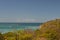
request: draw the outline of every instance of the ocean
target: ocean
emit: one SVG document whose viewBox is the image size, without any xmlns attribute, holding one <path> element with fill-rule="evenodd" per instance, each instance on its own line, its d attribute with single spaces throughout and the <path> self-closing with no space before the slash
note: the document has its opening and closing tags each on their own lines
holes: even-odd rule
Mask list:
<svg viewBox="0 0 60 40">
<path fill-rule="evenodd" d="M 39 28 L 39 26 L 43 23 L 0 23 L 0 32 L 3 33 L 15 30 L 19 30 L 28 29 L 33 29 L 34 30 Z"/>
</svg>

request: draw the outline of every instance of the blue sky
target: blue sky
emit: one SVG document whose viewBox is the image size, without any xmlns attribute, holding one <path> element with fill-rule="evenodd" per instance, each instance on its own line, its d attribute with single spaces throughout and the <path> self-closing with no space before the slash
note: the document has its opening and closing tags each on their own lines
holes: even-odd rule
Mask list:
<svg viewBox="0 0 60 40">
<path fill-rule="evenodd" d="M 60 18 L 60 0 L 0 0 L 0 22 L 44 22 L 48 20 L 51 20 L 56 18 Z"/>
</svg>

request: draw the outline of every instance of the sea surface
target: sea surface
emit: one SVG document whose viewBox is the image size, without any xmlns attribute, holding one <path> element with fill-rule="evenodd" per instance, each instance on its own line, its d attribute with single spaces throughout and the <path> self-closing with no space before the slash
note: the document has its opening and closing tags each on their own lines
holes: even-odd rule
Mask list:
<svg viewBox="0 0 60 40">
<path fill-rule="evenodd" d="M 43 23 L 0 23 L 0 32 L 3 33 L 15 30 L 19 30 L 28 29 L 33 29 L 34 30 L 39 28 L 39 26 Z"/>
</svg>

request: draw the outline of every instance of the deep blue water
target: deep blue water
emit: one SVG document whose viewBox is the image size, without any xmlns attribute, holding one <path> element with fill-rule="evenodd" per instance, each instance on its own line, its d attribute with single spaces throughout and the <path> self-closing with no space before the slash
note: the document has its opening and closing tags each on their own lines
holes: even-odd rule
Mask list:
<svg viewBox="0 0 60 40">
<path fill-rule="evenodd" d="M 14 30 L 18 30 L 27 29 L 36 29 L 43 23 L 0 23 L 0 32 L 6 32 Z"/>
</svg>

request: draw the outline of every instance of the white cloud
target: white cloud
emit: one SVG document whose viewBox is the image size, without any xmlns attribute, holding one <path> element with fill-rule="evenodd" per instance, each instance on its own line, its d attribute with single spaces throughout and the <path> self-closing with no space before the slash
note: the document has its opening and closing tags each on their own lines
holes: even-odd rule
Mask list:
<svg viewBox="0 0 60 40">
<path fill-rule="evenodd" d="M 26 19 L 14 18 L 0 18 L 0 22 L 39 22 L 39 20 L 35 19 Z"/>
</svg>

